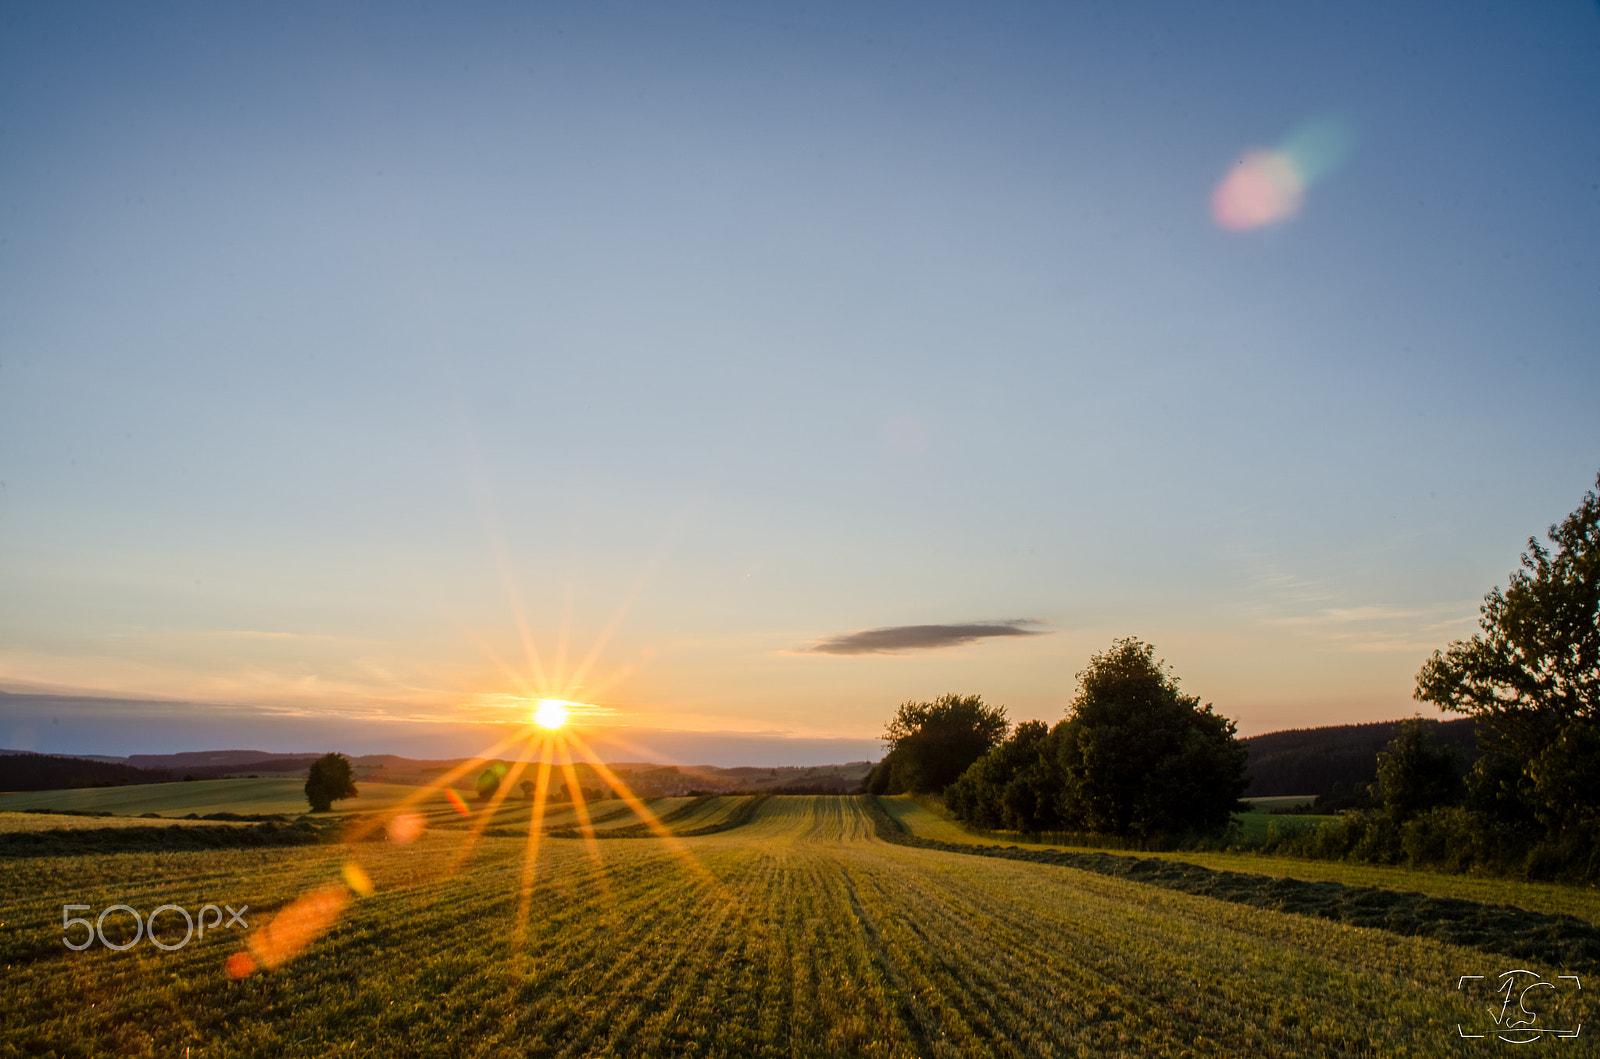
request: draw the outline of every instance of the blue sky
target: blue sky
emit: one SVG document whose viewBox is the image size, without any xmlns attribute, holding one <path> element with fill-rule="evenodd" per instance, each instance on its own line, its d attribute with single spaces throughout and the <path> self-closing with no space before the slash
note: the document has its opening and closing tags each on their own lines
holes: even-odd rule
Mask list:
<svg viewBox="0 0 1600 1059">
<path fill-rule="evenodd" d="M 261 747 L 299 749 L 355 718 L 450 724 L 504 720 L 519 695 L 597 703 L 603 725 L 871 740 L 904 699 L 977 691 L 1020 718 L 1058 719 L 1090 654 L 1129 634 L 1153 642 L 1186 685 L 1250 732 L 1409 715 L 1412 677 L 1428 652 L 1473 631 L 1478 601 L 1513 568 L 1526 539 L 1577 506 L 1600 463 L 1600 8 L 1573 4 L 888 5 L 586 4 L 9 6 L 0 60 L 0 689 L 260 707 Z M 1212 218 L 1211 193 L 1239 159 L 1321 121 L 1348 130 L 1349 148 L 1284 222 L 1238 232 Z M 864 629 L 1028 620 L 1037 634 L 854 656 L 806 649 Z M 0 716 L 0 744 L 109 753 L 87 720 L 62 734 Z M 107 703 L 121 721 L 147 716 L 152 749 L 192 749 L 171 710 Z"/>
</svg>

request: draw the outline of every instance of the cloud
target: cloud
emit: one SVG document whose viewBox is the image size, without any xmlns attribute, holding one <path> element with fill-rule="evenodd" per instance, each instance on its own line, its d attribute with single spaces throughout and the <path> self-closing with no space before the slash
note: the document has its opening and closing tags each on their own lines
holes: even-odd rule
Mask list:
<svg viewBox="0 0 1600 1059">
<path fill-rule="evenodd" d="M 1049 630 L 1030 627 L 1043 624 L 1027 618 L 1006 621 L 957 624 L 910 625 L 875 628 L 826 638 L 804 649 L 806 653 L 845 655 L 896 653 L 905 651 L 934 649 L 965 644 L 990 637 L 1012 637 L 1042 635 Z"/>
</svg>

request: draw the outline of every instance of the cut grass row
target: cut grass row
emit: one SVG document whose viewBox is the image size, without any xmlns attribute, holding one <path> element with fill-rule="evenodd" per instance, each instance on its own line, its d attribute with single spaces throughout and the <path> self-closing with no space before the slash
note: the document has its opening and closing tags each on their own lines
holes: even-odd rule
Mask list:
<svg viewBox="0 0 1600 1059">
<path fill-rule="evenodd" d="M 0 999 L 0 1055 L 284 1055 L 640 1056 L 1457 1055 L 1457 1025 L 1479 1015 L 1453 988 L 1459 975 L 1504 970 L 1480 951 L 1257 909 L 1066 868 L 879 842 L 861 801 L 841 798 L 773 798 L 759 804 L 743 828 L 669 842 L 540 842 L 527 918 L 518 915 L 526 840 L 485 838 L 466 851 L 467 833 L 429 832 L 414 844 L 8 860 L 0 877 L 0 957 L 10 968 Z M 337 878 L 348 859 L 358 859 L 377 887 L 299 958 L 276 970 L 231 982 L 220 969 L 240 938 L 223 930 L 171 954 L 153 949 L 68 951 L 59 943 L 61 905 L 249 903 L 253 924 L 307 890 Z"/>
<path fill-rule="evenodd" d="M 1312 860 L 1247 852 L 1228 853 L 1175 851 L 1118 855 L 1194 864 L 1218 871 L 1239 872 L 1312 882 L 1331 882 L 1353 887 L 1370 887 L 1487 904 L 1501 904 L 1552 915 L 1569 915 L 1600 925 L 1600 891 L 1595 888 L 1513 880 L 1496 877 L 1448 874 L 1382 866 Z M 1022 848 L 1082 852 L 1090 847 L 1061 844 L 1022 842 L 1018 837 L 971 832 L 935 808 L 905 796 L 879 799 L 884 810 L 908 831 L 919 837 L 958 844 L 986 846 L 1018 845 Z"/>
<path fill-rule="evenodd" d="M 698 796 L 673 807 L 655 806 L 650 808 L 661 810 L 649 821 L 640 820 L 625 826 L 594 829 L 596 838 L 655 838 L 663 832 L 678 837 L 697 837 L 734 829 L 748 822 L 762 803 L 772 796 L 763 794 L 742 796 Z M 584 836 L 580 828 L 568 827 L 548 830 L 547 835 L 559 838 L 576 838 Z"/>
<path fill-rule="evenodd" d="M 1215 870 L 1178 860 L 1084 851 L 954 843 L 915 836 L 872 798 L 865 804 L 878 823 L 880 837 L 890 842 L 990 858 L 1021 860 L 1065 866 L 1275 911 L 1311 915 L 1341 923 L 1387 930 L 1402 935 L 1426 935 L 1484 949 L 1521 960 L 1540 960 L 1571 973 L 1600 971 L 1600 927 L 1576 917 L 1535 912 L 1500 904 L 1484 904 L 1414 892 Z"/>
</svg>

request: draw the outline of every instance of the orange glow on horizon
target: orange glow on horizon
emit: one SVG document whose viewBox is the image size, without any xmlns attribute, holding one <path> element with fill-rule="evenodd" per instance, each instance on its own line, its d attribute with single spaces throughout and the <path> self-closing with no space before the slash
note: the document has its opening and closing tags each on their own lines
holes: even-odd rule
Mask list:
<svg viewBox="0 0 1600 1059">
<path fill-rule="evenodd" d="M 611 771 L 573 729 L 573 720 L 611 710 L 559 696 L 581 694 L 590 699 L 604 694 L 632 671 L 625 666 L 603 679 L 588 680 L 604 648 L 649 575 L 649 565 L 585 657 L 568 672 L 569 615 L 563 617 L 552 660 L 539 654 L 516 592 L 502 543 L 491 525 L 491 536 L 526 659 L 523 667 L 512 666 L 478 636 L 479 646 L 500 671 L 502 692 L 479 695 L 480 703 L 500 710 L 520 706 L 515 730 L 442 773 L 378 814 L 353 820 L 341 840 L 352 844 L 375 834 L 386 834 L 393 843 L 440 854 L 427 856 L 422 871 L 409 874 L 405 887 L 457 875 L 484 837 L 502 838 L 527 828 L 513 937 L 517 967 L 533 916 L 534 883 L 550 861 L 539 858 L 543 838 L 553 835 L 581 837 L 592 860 L 603 867 L 604 859 L 574 763 L 586 764 L 639 821 L 694 872 L 715 886 L 715 879 L 620 777 Z M 352 859 L 340 866 L 338 879 L 302 894 L 246 939 L 244 949 L 227 958 L 224 971 L 234 980 L 279 967 L 313 945 L 350 907 L 355 898 L 373 896 L 383 884 Z M 553 781 L 565 781 L 574 827 L 546 827 Z M 472 822 L 464 830 L 447 823 L 430 833 L 428 819 L 441 794 L 452 809 Z M 453 784 L 485 768 L 475 785 L 479 802 L 470 806 Z M 447 845 L 419 842 L 426 831 Z M 516 757 L 508 763 L 499 758 L 513 749 Z"/>
</svg>

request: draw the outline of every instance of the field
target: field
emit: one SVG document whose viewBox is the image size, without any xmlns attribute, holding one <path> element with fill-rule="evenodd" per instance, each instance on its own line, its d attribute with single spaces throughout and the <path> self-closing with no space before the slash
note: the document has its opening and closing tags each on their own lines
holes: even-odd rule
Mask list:
<svg viewBox="0 0 1600 1059">
<path fill-rule="evenodd" d="M 1062 866 L 886 843 L 864 799 L 784 797 L 656 803 L 680 837 L 607 842 L 544 837 L 529 871 L 524 838 L 433 827 L 407 846 L 386 841 L 275 848 L 23 857 L 0 860 L 1 1055 L 663 1055 L 730 1056 L 1240 1055 L 1450 1055 L 1499 1043 L 1461 1040 L 1457 1027 L 1488 1021 L 1455 987 L 1461 974 L 1495 975 L 1518 964 L 1486 951 L 1244 905 Z M 244 928 L 218 929 L 179 949 L 69 950 L 61 943 L 63 904 L 130 907 L 242 905 L 259 941 L 273 915 L 309 892 L 338 913 L 327 930 L 281 966 L 232 979 L 223 968 L 243 950 Z M 925 823 L 910 802 L 888 801 L 914 825 Z M 1569 1003 L 1561 1018 L 1589 1022 L 1583 1002 Z M 725 829 L 692 836 L 706 822 Z"/>
<path fill-rule="evenodd" d="M 0 812 L 46 809 L 135 814 L 154 812 L 164 816 L 226 812 L 245 814 L 306 813 L 308 807 L 304 791 L 304 777 L 296 779 L 224 779 L 33 792 L 0 793 Z M 417 791 L 415 787 L 401 784 L 361 783 L 359 797 L 336 803 L 339 812 L 382 810 Z M 433 802 L 445 805 L 443 795 L 434 796 Z"/>
<path fill-rule="evenodd" d="M 1600 925 L 1600 889 L 1481 876 L 1452 874 L 1249 853 L 1181 851 L 1125 854 L 1199 865 L 1216 870 L 1248 873 L 1316 882 L 1337 882 L 1345 885 L 1424 894 L 1482 903 L 1501 904 L 1557 915 L 1571 915 Z M 912 834 L 940 841 L 985 846 L 1001 846 L 1018 842 L 1017 837 L 975 834 L 928 806 L 909 798 L 882 799 L 887 812 Z M 1036 847 L 1043 850 L 1082 850 L 1087 847 L 1041 842 Z"/>
</svg>

